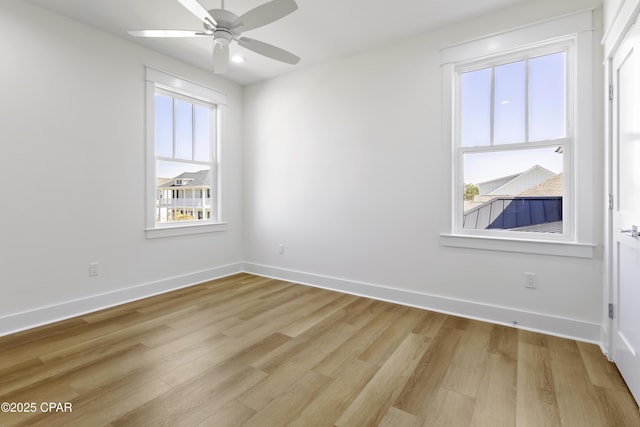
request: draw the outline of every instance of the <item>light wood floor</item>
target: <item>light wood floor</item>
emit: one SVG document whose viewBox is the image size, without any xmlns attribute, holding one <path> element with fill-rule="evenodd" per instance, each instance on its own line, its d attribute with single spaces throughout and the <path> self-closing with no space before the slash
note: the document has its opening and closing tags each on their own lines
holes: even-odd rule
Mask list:
<svg viewBox="0 0 640 427">
<path fill-rule="evenodd" d="M 47 426 L 318 426 L 533 426 L 640 426 L 640 413 L 614 366 L 608 362 L 597 346 L 280 281 L 242 274 L 24 332 L 0 339 L 0 402 L 36 403 L 36 413 L 0 413 L 0 426 L 28 425 Z M 71 402 L 71 413 L 43 413 L 41 402 Z"/>
</svg>

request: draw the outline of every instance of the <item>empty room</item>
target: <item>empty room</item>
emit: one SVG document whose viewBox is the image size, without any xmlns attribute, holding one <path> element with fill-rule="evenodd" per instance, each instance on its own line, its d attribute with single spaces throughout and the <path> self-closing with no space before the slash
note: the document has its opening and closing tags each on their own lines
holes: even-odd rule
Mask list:
<svg viewBox="0 0 640 427">
<path fill-rule="evenodd" d="M 640 426 L 640 197 L 640 0 L 324 0 L 3 0 L 0 4 L 0 126 L 1 138 L 0 177 L 5 184 L 0 225 L 0 427 L 17 426 L 617 426 Z"/>
</svg>

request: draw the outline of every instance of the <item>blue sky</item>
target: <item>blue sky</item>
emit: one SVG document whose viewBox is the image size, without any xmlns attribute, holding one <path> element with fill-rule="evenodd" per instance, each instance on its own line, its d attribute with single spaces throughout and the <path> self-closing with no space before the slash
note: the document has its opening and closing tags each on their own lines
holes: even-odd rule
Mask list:
<svg viewBox="0 0 640 427">
<path fill-rule="evenodd" d="M 155 94 L 155 115 L 156 155 L 169 158 L 174 158 L 189 161 L 209 161 L 210 155 L 211 110 L 206 107 L 175 98 L 175 130 L 173 111 L 174 107 L 172 98 L 161 94 Z M 159 177 L 168 178 L 174 177 L 184 172 L 194 172 L 208 168 L 200 164 L 192 164 L 181 162 L 157 161 L 156 175 Z M 174 144 L 174 129 L 175 131 L 175 147 Z"/>
<path fill-rule="evenodd" d="M 493 68 L 493 106 L 492 101 L 492 68 L 485 68 L 461 74 L 460 83 L 461 98 L 460 102 L 461 116 L 461 146 L 491 146 L 491 116 L 493 110 L 493 145 L 521 143 L 561 138 L 566 136 L 565 97 L 565 52 L 560 52 L 529 59 L 528 63 L 523 60 L 499 65 Z M 552 148 L 517 150 L 464 155 L 464 183 L 477 183 L 522 172 L 537 164 L 556 173 L 562 172 L 562 155 L 555 152 L 557 146 Z"/>
</svg>

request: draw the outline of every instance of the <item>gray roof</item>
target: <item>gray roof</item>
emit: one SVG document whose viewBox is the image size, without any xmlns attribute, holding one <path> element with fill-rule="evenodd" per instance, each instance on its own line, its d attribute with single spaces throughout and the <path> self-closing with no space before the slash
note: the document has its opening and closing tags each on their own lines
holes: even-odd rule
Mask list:
<svg viewBox="0 0 640 427">
<path fill-rule="evenodd" d="M 519 196 L 563 196 L 563 173 L 560 173 L 538 184 L 530 187 L 517 195 Z"/>
<path fill-rule="evenodd" d="M 189 187 L 210 187 L 211 183 L 211 170 L 202 170 L 197 172 L 185 172 L 175 177 L 170 179 L 165 183 L 160 185 L 159 188 L 174 188 L 178 187 L 182 188 Z M 187 181 L 181 185 L 177 184 L 178 179 L 179 180 Z"/>
<path fill-rule="evenodd" d="M 563 233 L 563 221 L 555 221 L 553 222 L 543 223 L 532 225 L 514 228 L 510 229 L 512 231 L 541 232 L 550 233 Z"/>
</svg>

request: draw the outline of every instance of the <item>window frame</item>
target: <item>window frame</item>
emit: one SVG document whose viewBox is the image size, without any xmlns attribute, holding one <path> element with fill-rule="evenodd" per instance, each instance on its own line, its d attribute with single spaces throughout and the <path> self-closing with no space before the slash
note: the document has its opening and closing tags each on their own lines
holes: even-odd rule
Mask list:
<svg viewBox="0 0 640 427">
<path fill-rule="evenodd" d="M 450 198 L 447 231 L 441 234 L 441 243 L 445 246 L 590 258 L 594 257 L 593 214 L 593 132 L 593 44 L 592 11 L 588 10 L 536 23 L 451 46 L 442 50 L 443 103 L 443 140 L 450 148 Z M 512 62 L 559 50 L 561 46 L 567 48 L 566 129 L 566 138 L 545 142 L 488 145 L 480 147 L 461 147 L 459 123 L 459 77 L 461 72 Z M 561 140 L 564 148 L 563 159 L 564 184 L 563 205 L 563 234 L 558 235 L 500 230 L 471 230 L 462 228 L 464 182 L 462 157 L 464 153 L 513 150 L 558 145 Z"/>
<path fill-rule="evenodd" d="M 221 155 L 223 114 L 227 101 L 227 95 L 197 83 L 150 68 L 146 67 L 146 230 L 146 238 L 154 238 L 167 237 L 223 231 L 227 229 L 227 223 L 222 221 L 221 162 Z M 157 92 L 196 104 L 201 103 L 212 105 L 213 109 L 211 117 L 213 121 L 210 150 L 210 162 L 205 162 L 211 169 L 212 188 L 216 196 L 212 203 L 212 218 L 199 220 L 161 223 L 156 222 L 157 180 L 156 161 L 167 159 L 156 155 L 155 148 L 155 97 Z M 184 160 L 189 164 L 201 164 L 204 162 Z"/>
<path fill-rule="evenodd" d="M 455 155 L 454 176 L 454 233 L 461 235 L 484 236 L 523 239 L 557 241 L 574 241 L 574 218 L 573 195 L 571 179 L 573 173 L 571 160 L 573 149 L 573 106 L 575 37 L 568 37 L 559 41 L 544 42 L 534 47 L 528 47 L 502 55 L 497 55 L 477 61 L 457 63 L 454 67 L 455 78 L 454 115 L 454 133 L 453 142 Z M 565 136 L 554 140 L 527 141 L 505 144 L 492 141 L 487 146 L 463 146 L 461 139 L 460 76 L 466 72 L 490 68 L 558 52 L 565 52 Z M 563 145 L 563 233 L 535 233 L 509 230 L 489 229 L 485 230 L 465 229 L 463 225 L 464 204 L 462 196 L 464 192 L 464 155 L 468 153 L 482 153 L 515 151 L 539 148 L 557 147 Z M 490 121 L 494 125 L 494 110 L 492 110 Z M 496 103 L 492 98 L 492 104 Z"/>
</svg>

